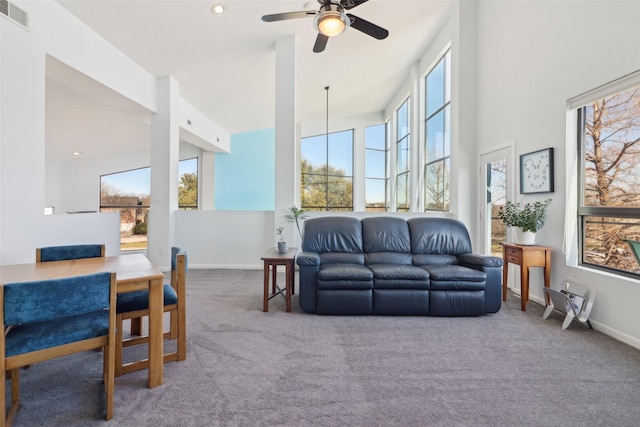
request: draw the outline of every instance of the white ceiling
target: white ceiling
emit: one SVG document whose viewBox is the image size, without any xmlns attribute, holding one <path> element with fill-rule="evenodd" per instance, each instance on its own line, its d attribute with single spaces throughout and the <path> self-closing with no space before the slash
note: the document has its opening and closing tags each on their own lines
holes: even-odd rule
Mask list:
<svg viewBox="0 0 640 427">
<path fill-rule="evenodd" d="M 387 29 L 390 34 L 386 40 L 377 40 L 351 28 L 338 37 L 330 39 L 324 53 L 312 53 L 316 35 L 310 18 L 268 23 L 261 21 L 262 15 L 319 8 L 317 1 L 256 0 L 56 0 L 63 6 L 148 71 L 157 76 L 171 74 L 179 83 L 182 97 L 231 134 L 274 127 L 275 83 L 275 40 L 295 34 L 297 50 L 297 121 L 320 119 L 325 115 L 325 86 L 330 85 L 330 110 L 332 116 L 341 117 L 383 111 L 408 76 L 411 65 L 419 59 L 449 13 L 450 0 L 371 0 L 352 9 L 351 13 Z M 146 113 L 124 99 L 117 103 L 104 87 L 91 87 L 90 80 L 54 61 L 49 61 L 47 93 L 47 160 L 69 156 L 71 151 L 78 150 L 90 155 L 116 137 L 120 145 L 116 149 L 148 146 L 148 138 L 141 137 L 140 127 Z M 226 9 L 223 15 L 213 15 L 210 10 L 213 3 L 222 3 Z M 93 114 L 111 119 L 88 118 Z M 98 114 L 100 107 L 109 110 L 102 115 Z M 87 119 L 78 121 L 78 113 Z"/>
</svg>

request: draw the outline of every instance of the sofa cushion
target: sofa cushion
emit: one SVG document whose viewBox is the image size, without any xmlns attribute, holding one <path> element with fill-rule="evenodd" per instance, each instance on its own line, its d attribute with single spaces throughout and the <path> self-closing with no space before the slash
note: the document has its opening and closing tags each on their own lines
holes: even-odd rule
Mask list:
<svg viewBox="0 0 640 427">
<path fill-rule="evenodd" d="M 338 289 L 373 289 L 373 272 L 365 266 L 354 264 L 321 264 L 317 277 L 318 277 L 317 290 Z"/>
<path fill-rule="evenodd" d="M 469 290 L 473 291 L 484 290 L 486 285 L 486 274 L 481 271 L 457 265 L 429 265 L 421 267 L 429 272 L 430 278 L 430 290 Z"/>
<path fill-rule="evenodd" d="M 458 255 L 472 252 L 471 242 L 469 236 L 466 226 L 461 222 L 457 220 L 446 218 L 420 217 L 407 219 L 411 238 L 411 252 L 414 254 L 441 254 Z"/>
<path fill-rule="evenodd" d="M 410 253 L 411 249 L 409 230 L 406 220 L 396 217 L 371 217 L 362 219 L 363 246 L 364 252 L 389 252 Z"/>
<path fill-rule="evenodd" d="M 374 289 L 429 289 L 429 273 L 423 268 L 407 265 L 379 264 L 375 264 L 367 266 L 373 272 L 374 278 Z"/>
<path fill-rule="evenodd" d="M 328 216 L 324 217 L 313 218 L 305 220 L 304 231 L 304 237 L 302 247 L 303 251 L 320 253 L 331 252 L 358 253 L 363 253 L 362 242 L 362 226 L 359 218 Z"/>
</svg>

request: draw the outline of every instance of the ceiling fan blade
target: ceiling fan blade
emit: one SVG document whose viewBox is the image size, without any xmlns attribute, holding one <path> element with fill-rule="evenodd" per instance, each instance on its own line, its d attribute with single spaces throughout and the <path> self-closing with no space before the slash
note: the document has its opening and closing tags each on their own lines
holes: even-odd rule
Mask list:
<svg viewBox="0 0 640 427">
<path fill-rule="evenodd" d="M 319 12 L 315 11 L 298 11 L 296 12 L 290 12 L 274 14 L 266 15 L 262 16 L 262 21 L 267 22 L 273 22 L 285 20 L 304 18 L 315 16 Z"/>
<path fill-rule="evenodd" d="M 341 0 L 341 5 L 344 9 L 349 10 L 358 6 L 368 1 L 369 0 Z"/>
<path fill-rule="evenodd" d="M 320 33 L 318 33 L 313 49 L 313 52 L 318 53 L 322 52 L 324 51 L 328 41 L 329 37 L 324 35 Z"/>
<path fill-rule="evenodd" d="M 389 34 L 387 30 L 372 23 L 356 16 L 351 14 L 347 14 L 351 21 L 350 26 L 366 34 L 379 40 L 385 39 Z"/>
</svg>

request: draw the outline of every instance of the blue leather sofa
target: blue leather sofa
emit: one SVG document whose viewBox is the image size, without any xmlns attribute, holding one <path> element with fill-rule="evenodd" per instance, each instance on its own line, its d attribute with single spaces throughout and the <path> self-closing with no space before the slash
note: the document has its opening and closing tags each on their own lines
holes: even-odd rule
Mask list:
<svg viewBox="0 0 640 427">
<path fill-rule="evenodd" d="M 498 312 L 501 306 L 501 272 L 503 261 L 498 257 L 473 254 L 467 229 L 461 221 L 445 218 L 422 217 L 408 219 L 386 216 L 363 218 L 327 216 L 305 220 L 302 251 L 297 258 L 299 269 L 299 304 L 306 313 L 345 315 L 403 315 L 472 316 Z"/>
</svg>

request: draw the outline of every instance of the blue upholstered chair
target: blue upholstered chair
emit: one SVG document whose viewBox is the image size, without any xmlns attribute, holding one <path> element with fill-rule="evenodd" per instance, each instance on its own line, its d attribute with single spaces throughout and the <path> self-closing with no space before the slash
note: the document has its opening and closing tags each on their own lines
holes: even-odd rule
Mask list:
<svg viewBox="0 0 640 427">
<path fill-rule="evenodd" d="M 82 244 L 80 245 L 74 245 L 54 246 L 38 248 L 36 250 L 36 262 L 42 262 L 79 259 L 86 258 L 90 258 L 105 257 L 105 244 Z"/>
<path fill-rule="evenodd" d="M 0 416 L 0 427 L 11 425 L 20 407 L 20 367 L 87 350 L 102 349 L 104 354 L 103 374 L 106 396 L 106 419 L 111 420 L 113 413 L 114 378 L 115 368 L 115 320 L 116 284 L 115 273 L 104 272 L 90 275 L 27 282 L 9 283 L 0 286 L 0 321 L 4 333 L 0 339 L 0 402 L 6 402 L 6 379 L 11 379 L 11 405 L 6 418 Z"/>
<path fill-rule="evenodd" d="M 141 344 L 148 343 L 148 335 L 141 336 L 141 318 L 149 315 L 149 298 L 147 290 L 124 293 L 117 296 L 116 321 L 117 325 L 116 348 L 116 365 L 115 372 L 116 376 L 142 369 L 148 368 L 148 360 L 142 360 L 123 364 L 123 348 Z M 177 247 L 172 247 L 171 254 L 171 284 L 164 284 L 164 312 L 170 312 L 170 330 L 164 333 L 164 339 L 177 340 L 177 347 L 175 352 L 164 353 L 164 362 L 186 360 L 186 295 L 187 252 Z M 123 334 L 123 322 L 126 318 L 131 320 L 131 337 L 124 339 Z"/>
</svg>

